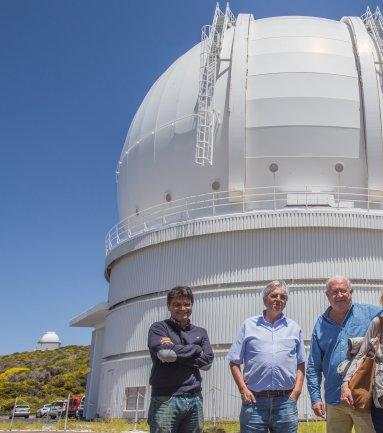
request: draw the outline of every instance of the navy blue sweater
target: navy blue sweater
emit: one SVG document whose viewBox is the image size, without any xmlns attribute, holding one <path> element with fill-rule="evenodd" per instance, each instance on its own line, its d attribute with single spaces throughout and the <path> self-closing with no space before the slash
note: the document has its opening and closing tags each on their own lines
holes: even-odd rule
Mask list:
<svg viewBox="0 0 383 433">
<path fill-rule="evenodd" d="M 163 396 L 180 395 L 190 392 L 197 392 L 201 390 L 201 377 L 199 369 L 208 370 L 213 362 L 213 353 L 206 330 L 202 328 L 190 324 L 185 328 L 181 328 L 175 320 L 171 318 L 166 320 L 152 324 L 149 330 L 148 339 L 148 344 L 153 364 L 150 377 L 150 382 L 153 396 Z M 162 337 L 169 337 L 173 344 L 171 345 L 161 345 L 160 341 Z"/>
</svg>

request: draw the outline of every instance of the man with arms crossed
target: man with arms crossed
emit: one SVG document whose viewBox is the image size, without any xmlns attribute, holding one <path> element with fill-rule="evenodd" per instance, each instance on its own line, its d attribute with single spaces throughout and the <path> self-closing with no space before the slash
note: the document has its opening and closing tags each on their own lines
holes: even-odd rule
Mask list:
<svg viewBox="0 0 383 433">
<path fill-rule="evenodd" d="M 242 398 L 242 408 L 240 416 L 240 423 L 241 433 L 267 433 L 269 430 L 274 433 L 296 433 L 298 424 L 297 400 L 301 392 L 304 379 L 305 361 L 305 355 L 301 329 L 296 323 L 282 314 L 287 302 L 288 292 L 286 284 L 280 279 L 269 283 L 262 293 L 265 309 L 261 315 L 248 318 L 243 324 L 237 337 L 230 349 L 228 356 L 231 371 Z M 244 367 L 242 372 L 240 367 L 242 363 Z"/>
<path fill-rule="evenodd" d="M 202 433 L 203 427 L 203 411 L 201 391 L 201 377 L 199 369 L 208 370 L 213 362 L 213 354 L 206 330 L 191 324 L 189 319 L 191 315 L 194 298 L 191 289 L 185 286 L 178 286 L 169 291 L 167 298 L 167 305 L 171 318 L 152 324 L 149 330 L 148 345 L 153 364 L 150 379 L 152 393 L 148 416 L 148 421 L 151 433 Z"/>
<path fill-rule="evenodd" d="M 326 296 L 331 306 L 318 319 L 313 330 L 310 353 L 307 370 L 307 383 L 313 410 L 318 417 L 326 418 L 327 433 L 351 433 L 354 425 L 356 433 L 375 433 L 372 423 L 370 413 L 362 412 L 352 409 L 340 404 L 340 394 L 342 378 L 337 372 L 338 365 L 346 359 L 349 338 L 364 336 L 372 319 L 379 313 L 381 309 L 372 305 L 352 303 L 352 289 L 350 281 L 342 276 L 336 276 L 329 279 L 326 284 Z M 321 397 L 321 388 L 322 374 L 324 378 L 324 403 Z"/>
</svg>

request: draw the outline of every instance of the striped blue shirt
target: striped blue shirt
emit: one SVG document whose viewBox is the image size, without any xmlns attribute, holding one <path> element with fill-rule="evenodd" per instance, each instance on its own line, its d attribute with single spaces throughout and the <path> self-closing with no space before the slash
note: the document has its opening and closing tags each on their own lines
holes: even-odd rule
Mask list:
<svg viewBox="0 0 383 433">
<path fill-rule="evenodd" d="M 301 329 L 297 323 L 283 316 L 273 324 L 267 322 L 263 316 L 259 315 L 247 319 L 243 324 L 237 336 L 228 353 L 228 361 L 239 365 L 244 364 L 243 375 L 248 388 L 253 391 L 258 392 L 265 390 L 290 390 L 295 386 L 297 365 L 306 361 Z"/>
</svg>

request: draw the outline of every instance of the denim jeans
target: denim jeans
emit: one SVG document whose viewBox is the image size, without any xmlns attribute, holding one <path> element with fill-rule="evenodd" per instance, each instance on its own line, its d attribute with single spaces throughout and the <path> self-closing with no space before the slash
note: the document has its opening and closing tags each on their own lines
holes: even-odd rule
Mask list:
<svg viewBox="0 0 383 433">
<path fill-rule="evenodd" d="M 150 433 L 202 433 L 203 429 L 203 402 L 201 394 L 197 394 L 190 396 L 164 396 L 152 397 L 151 400 L 148 415 L 148 423 L 150 426 Z"/>
<path fill-rule="evenodd" d="M 268 433 L 269 431 L 273 433 L 296 433 L 298 425 L 298 414 L 296 401 L 291 400 L 288 396 L 282 396 L 280 397 L 257 397 L 256 403 L 243 404 L 240 416 L 240 433 Z"/>
</svg>

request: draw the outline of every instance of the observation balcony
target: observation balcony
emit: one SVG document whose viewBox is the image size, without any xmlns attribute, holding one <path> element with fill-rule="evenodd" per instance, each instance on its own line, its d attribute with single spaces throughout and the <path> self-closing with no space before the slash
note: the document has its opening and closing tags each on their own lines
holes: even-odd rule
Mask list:
<svg viewBox="0 0 383 433">
<path fill-rule="evenodd" d="M 219 191 L 186 197 L 153 206 L 135 213 L 116 224 L 108 233 L 105 240 L 106 256 L 117 246 L 141 235 L 150 232 L 175 224 L 183 223 L 200 219 L 220 217 L 286 209 L 321 209 L 326 208 L 334 210 L 359 210 L 363 213 L 373 211 L 383 211 L 383 190 L 374 190 L 357 187 L 333 186 L 292 186 L 288 187 L 276 186 L 265 186 L 267 187 L 250 188 L 240 191 Z"/>
</svg>

